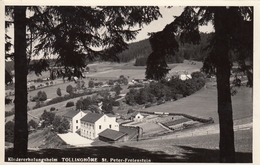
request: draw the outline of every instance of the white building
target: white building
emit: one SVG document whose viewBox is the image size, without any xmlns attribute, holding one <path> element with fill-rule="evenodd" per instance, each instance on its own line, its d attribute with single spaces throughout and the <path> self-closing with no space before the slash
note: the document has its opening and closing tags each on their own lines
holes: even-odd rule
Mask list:
<svg viewBox="0 0 260 165">
<path fill-rule="evenodd" d="M 179 77 L 179 79 L 183 80 L 183 81 L 187 79 L 191 79 L 192 78 L 190 74 L 180 74 Z"/>
<path fill-rule="evenodd" d="M 69 111 L 62 116 L 67 119 L 69 121 L 70 125 L 69 133 L 70 132 L 74 133 L 80 130 L 81 123 L 80 119 L 86 115 L 87 114 L 81 111 L 71 110 Z"/>
<path fill-rule="evenodd" d="M 109 117 L 109 116 L 105 114 L 89 113 L 88 114 L 84 116 L 81 120 L 81 126 L 80 135 L 89 139 L 94 139 L 98 137 L 99 133 L 107 129 L 111 129 L 117 131 L 119 131 L 119 125 L 116 121 L 116 117 Z"/>
<path fill-rule="evenodd" d="M 135 112 L 131 114 L 131 120 L 138 121 L 139 122 L 143 121 L 144 117 L 140 112 Z"/>
</svg>

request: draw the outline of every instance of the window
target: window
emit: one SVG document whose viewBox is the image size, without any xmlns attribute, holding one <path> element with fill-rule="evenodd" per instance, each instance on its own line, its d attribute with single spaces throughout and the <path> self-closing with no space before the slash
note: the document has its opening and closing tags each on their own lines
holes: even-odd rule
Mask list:
<svg viewBox="0 0 260 165">
<path fill-rule="evenodd" d="M 78 129 L 78 126 L 76 126 L 76 129 Z"/>
<path fill-rule="evenodd" d="M 101 125 L 99 125 L 99 129 L 101 129 Z"/>
<path fill-rule="evenodd" d="M 78 123 L 78 120 L 76 120 L 76 123 Z"/>
<path fill-rule="evenodd" d="M 109 128 L 111 128 L 111 124 L 110 123 Z"/>
</svg>

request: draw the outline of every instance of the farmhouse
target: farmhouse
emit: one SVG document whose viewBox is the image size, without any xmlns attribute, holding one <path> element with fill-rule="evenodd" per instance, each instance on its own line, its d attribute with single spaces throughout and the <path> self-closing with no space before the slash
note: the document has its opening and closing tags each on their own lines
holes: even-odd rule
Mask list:
<svg viewBox="0 0 260 165">
<path fill-rule="evenodd" d="M 87 114 L 81 111 L 71 110 L 69 111 L 62 116 L 67 119 L 69 121 L 70 125 L 70 126 L 69 132 L 75 133 L 76 132 L 79 130 L 80 130 L 81 123 L 80 119 L 86 115 Z"/>
<path fill-rule="evenodd" d="M 117 131 L 119 131 L 119 125 L 116 121 L 116 117 L 109 117 L 109 116 L 105 114 L 89 113 L 82 118 L 81 119 L 81 128 L 80 135 L 89 139 L 94 139 L 98 137 L 99 133 L 109 128 L 110 129 Z"/>
</svg>

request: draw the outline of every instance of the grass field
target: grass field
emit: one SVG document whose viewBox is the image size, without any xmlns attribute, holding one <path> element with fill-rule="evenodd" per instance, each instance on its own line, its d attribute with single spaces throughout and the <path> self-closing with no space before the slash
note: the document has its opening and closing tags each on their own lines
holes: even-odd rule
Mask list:
<svg viewBox="0 0 260 165">
<path fill-rule="evenodd" d="M 206 89 L 203 89 L 188 97 L 172 102 L 167 102 L 161 105 L 147 108 L 144 110 L 149 111 L 157 112 L 155 111 L 167 112 L 184 113 L 195 116 L 207 118 L 212 117 L 216 123 L 218 123 L 217 104 L 217 92 L 216 87 L 213 87 L 211 82 L 209 82 Z M 107 77 L 124 75 L 125 76 L 129 76 L 130 81 L 132 77 L 137 78 L 144 77 L 145 71 L 145 67 L 135 67 L 132 65 L 114 63 L 100 63 L 89 67 L 97 67 L 100 71 L 88 74 L 91 76 L 107 76 Z M 246 118 L 252 116 L 253 112 L 252 95 L 252 88 L 241 87 L 236 95 L 232 97 L 233 113 L 234 119 Z M 56 80 L 56 85 L 50 86 L 42 89 L 38 89 L 34 91 L 30 91 L 28 94 L 28 105 L 31 109 L 37 103 L 31 102 L 29 98 L 35 96 L 37 92 L 41 90 L 46 92 L 49 100 L 57 96 L 56 92 L 57 88 L 61 88 L 62 94 L 66 94 L 66 87 L 69 85 L 76 86 L 75 82 L 69 82 L 63 83 L 61 79 Z M 196 65 L 192 65 L 190 61 L 184 61 L 184 63 L 178 64 L 170 64 L 169 67 L 173 68 L 171 72 L 186 70 L 191 72 L 199 70 L 202 65 L 202 62 L 196 62 Z M 72 101 L 76 102 L 79 98 L 74 99 L 65 101 L 57 104 L 44 107 L 35 110 L 29 111 L 33 115 L 38 116 L 42 114 L 44 109 L 48 110 L 52 107 L 58 108 L 60 110 L 56 114 L 61 114 L 66 112 L 68 110 L 65 106 L 68 101 Z M 10 111 L 14 105 L 5 105 L 5 111 Z M 27 79 L 38 79 L 34 74 L 30 74 Z M 123 94 L 128 92 L 127 86 L 124 86 Z M 42 77 L 48 77 L 48 72 L 45 72 Z M 88 81 L 84 79 L 85 83 L 85 86 L 88 86 Z M 12 117 L 8 117 L 7 121 L 12 119 Z M 29 119 L 32 118 L 28 115 Z"/>
<path fill-rule="evenodd" d="M 214 87 L 210 87 L 210 84 L 208 84 L 208 88 L 204 89 L 201 90 L 192 95 L 173 102 L 167 102 L 163 104 L 157 106 L 151 107 L 144 109 L 145 111 L 154 112 L 163 112 L 182 113 L 204 118 L 207 118 L 212 117 L 216 124 L 217 122 L 218 124 L 217 103 L 217 89 Z M 253 116 L 252 90 L 252 88 L 245 87 L 241 87 L 236 95 L 232 97 L 233 115 L 234 120 L 249 117 Z"/>
</svg>

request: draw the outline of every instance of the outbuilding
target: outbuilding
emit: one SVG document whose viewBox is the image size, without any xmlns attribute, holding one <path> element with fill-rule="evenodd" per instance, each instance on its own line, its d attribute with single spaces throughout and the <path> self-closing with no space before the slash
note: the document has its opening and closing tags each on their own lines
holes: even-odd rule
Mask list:
<svg viewBox="0 0 260 165">
<path fill-rule="evenodd" d="M 110 129 L 107 129 L 103 131 L 104 132 L 99 133 L 99 140 L 104 141 L 109 143 L 124 142 L 128 140 L 128 138 L 127 133 L 122 132 Z"/>
</svg>

